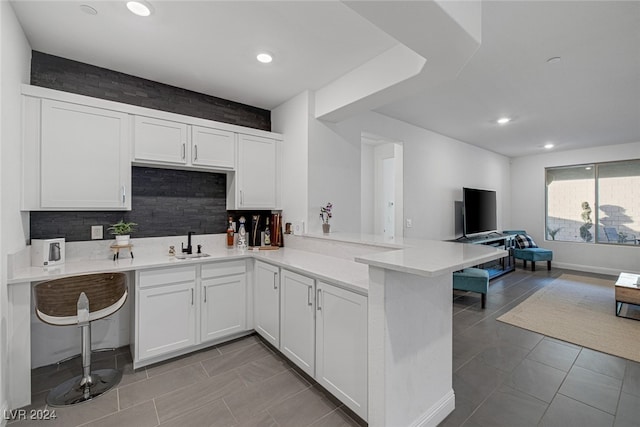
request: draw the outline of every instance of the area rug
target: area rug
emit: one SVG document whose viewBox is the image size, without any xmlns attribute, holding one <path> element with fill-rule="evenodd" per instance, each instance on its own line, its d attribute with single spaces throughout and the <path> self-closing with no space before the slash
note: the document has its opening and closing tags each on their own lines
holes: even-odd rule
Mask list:
<svg viewBox="0 0 640 427">
<path fill-rule="evenodd" d="M 614 281 L 573 275 L 564 274 L 535 293 L 513 309 L 501 316 L 497 320 L 551 337 L 602 352 L 640 362 L 640 321 L 615 316 L 615 300 Z M 634 315 L 634 306 L 627 306 L 621 314 Z"/>
</svg>

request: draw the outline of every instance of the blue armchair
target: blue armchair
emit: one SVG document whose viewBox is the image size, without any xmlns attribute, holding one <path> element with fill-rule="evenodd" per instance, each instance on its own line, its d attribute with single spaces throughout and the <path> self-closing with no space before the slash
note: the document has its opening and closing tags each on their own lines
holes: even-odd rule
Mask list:
<svg viewBox="0 0 640 427">
<path fill-rule="evenodd" d="M 523 267 L 526 268 L 527 261 L 531 261 L 532 267 L 532 271 L 535 271 L 535 261 L 547 261 L 547 270 L 551 270 L 551 262 L 553 258 L 553 254 L 552 250 L 537 247 L 528 236 L 525 230 L 504 230 L 503 234 L 513 234 L 517 235 L 516 240 L 516 246 L 514 249 L 514 258 L 523 260 Z M 517 237 L 522 236 L 521 239 Z"/>
</svg>

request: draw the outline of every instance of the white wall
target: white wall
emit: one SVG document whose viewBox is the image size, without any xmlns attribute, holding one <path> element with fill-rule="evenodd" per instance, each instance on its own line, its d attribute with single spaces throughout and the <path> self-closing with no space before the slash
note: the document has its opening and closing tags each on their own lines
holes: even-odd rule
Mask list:
<svg viewBox="0 0 640 427">
<path fill-rule="evenodd" d="M 308 159 L 308 136 L 310 104 L 310 95 L 308 91 L 300 94 L 271 111 L 272 131 L 284 134 L 283 153 L 282 185 L 281 189 L 282 195 L 282 203 L 284 222 L 307 221 L 308 212 Z"/>
<path fill-rule="evenodd" d="M 361 219 L 360 232 L 364 234 L 372 234 L 374 229 L 374 182 L 375 178 L 374 167 L 374 150 L 375 146 L 370 144 L 362 144 L 361 149 Z"/>
<path fill-rule="evenodd" d="M 309 231 L 316 232 L 321 231 L 320 208 L 330 201 L 333 205 L 333 217 L 330 222 L 332 231 L 341 232 L 360 232 L 360 196 L 361 130 L 356 126 L 326 123 L 314 118 L 309 121 L 308 184 L 308 205 Z"/>
<path fill-rule="evenodd" d="M 510 165 L 507 157 L 493 153 L 436 133 L 374 112 L 370 112 L 348 120 L 340 124 L 341 129 L 349 131 L 344 133 L 345 138 L 356 130 L 370 133 L 402 143 L 404 159 L 404 217 L 412 219 L 413 227 L 404 229 L 405 237 L 441 240 L 454 238 L 454 201 L 462 201 L 462 190 L 464 186 L 496 190 L 498 205 L 498 223 L 499 229 L 510 222 Z"/>
<path fill-rule="evenodd" d="M 7 254 L 15 252 L 25 247 L 28 233 L 28 215 L 20 213 L 20 187 L 19 178 L 21 174 L 21 107 L 20 84 L 29 82 L 31 49 L 12 8 L 7 0 L 0 0 L 0 190 L 0 256 L 1 260 L 0 279 L 0 410 L 5 409 L 7 400 L 7 299 Z"/>
<path fill-rule="evenodd" d="M 549 167 L 640 158 L 640 142 L 634 143 L 559 152 L 550 152 L 538 155 L 517 158 L 512 160 L 511 177 L 512 188 L 511 207 L 511 222 L 508 228 L 525 229 L 537 242 L 554 251 L 554 265 L 586 271 L 617 275 L 621 271 L 640 273 L 640 251 L 638 247 L 629 246 L 605 245 L 552 241 L 544 241 L 545 231 L 545 167 Z"/>
<path fill-rule="evenodd" d="M 285 133 L 286 147 L 290 147 L 288 129 L 304 129 L 304 123 L 290 123 L 308 119 L 308 216 L 309 232 L 320 232 L 319 208 L 328 202 L 333 202 L 332 232 L 359 232 L 361 228 L 361 145 L 362 132 L 370 133 L 402 144 L 404 157 L 404 218 L 412 218 L 413 228 L 403 230 L 406 237 L 434 239 L 450 239 L 455 237 L 454 202 L 462 200 L 462 190 L 464 186 L 496 190 L 498 202 L 498 227 L 502 228 L 510 222 L 511 191 L 509 158 L 505 157 L 374 112 L 365 113 L 336 124 L 323 122 L 314 118 L 312 113 L 294 110 L 304 108 L 304 102 L 296 102 L 297 97 L 276 109 L 272 119 L 275 131 Z M 303 172 L 298 164 L 305 161 L 304 150 L 289 152 L 284 162 L 284 169 Z M 304 195 L 290 198 L 283 210 L 285 219 L 293 215 L 287 211 L 303 212 Z M 313 104 L 313 93 L 309 92 L 309 109 Z M 296 138 L 303 138 L 303 131 L 296 131 Z M 288 193 L 287 185 L 286 180 L 282 192 Z M 295 178 L 303 181 L 303 175 Z"/>
</svg>

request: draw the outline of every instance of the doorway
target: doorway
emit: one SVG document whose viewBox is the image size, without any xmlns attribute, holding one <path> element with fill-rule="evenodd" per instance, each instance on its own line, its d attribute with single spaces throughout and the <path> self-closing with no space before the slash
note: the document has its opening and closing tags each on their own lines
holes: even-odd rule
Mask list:
<svg viewBox="0 0 640 427">
<path fill-rule="evenodd" d="M 400 142 L 363 132 L 361 138 L 361 233 L 383 236 L 385 240 L 392 240 L 403 235 L 403 148 Z"/>
</svg>

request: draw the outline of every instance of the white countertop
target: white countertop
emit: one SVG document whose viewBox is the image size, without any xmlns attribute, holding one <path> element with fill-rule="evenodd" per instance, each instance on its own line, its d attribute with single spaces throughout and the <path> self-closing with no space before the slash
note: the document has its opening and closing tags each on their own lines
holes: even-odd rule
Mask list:
<svg viewBox="0 0 640 427">
<path fill-rule="evenodd" d="M 194 243 L 204 243 L 204 250 L 210 257 L 182 260 L 165 254 L 167 247 L 180 242 L 181 237 L 137 239 L 134 250 L 135 258 L 130 258 L 127 250 L 120 254 L 120 258 L 114 261 L 109 255 L 108 241 L 67 243 L 67 262 L 63 265 L 46 268 L 25 266 L 12 268 L 8 283 L 14 284 L 48 280 L 66 276 L 90 273 L 137 270 L 239 259 L 252 257 L 366 295 L 369 287 L 368 265 L 428 277 L 437 276 L 506 256 L 506 251 L 487 246 L 430 240 L 404 239 L 389 241 L 383 237 L 341 233 L 326 235 L 311 235 L 297 238 L 307 242 L 315 238 L 330 242 L 331 251 L 324 253 L 313 250 L 311 244 L 288 248 L 261 251 L 229 249 L 223 246 L 224 235 L 210 235 L 194 236 Z M 371 253 L 367 250 L 361 251 L 354 256 L 336 255 L 340 248 L 348 246 L 366 248 L 378 247 Z"/>
<path fill-rule="evenodd" d="M 236 259 L 253 258 L 260 260 L 329 282 L 361 294 L 367 295 L 368 289 L 368 267 L 350 260 L 337 258 L 325 255 L 289 248 L 281 248 L 277 250 L 264 250 L 260 251 L 229 249 L 222 249 L 206 252 L 211 256 L 189 259 L 179 259 L 167 255 L 152 256 L 145 254 L 131 259 L 125 250 L 117 260 L 107 259 L 89 259 L 74 261 L 68 261 L 64 264 L 47 268 L 37 267 L 27 267 L 17 270 L 7 282 L 11 284 L 49 280 L 65 276 L 104 272 L 121 272 L 184 265 L 224 261 Z"/>
<path fill-rule="evenodd" d="M 453 272 L 509 255 L 507 251 L 482 245 L 463 244 L 451 242 L 431 241 L 423 241 L 424 243 L 417 247 L 412 247 L 356 257 L 355 261 L 373 266 L 422 276 L 431 277 Z"/>
</svg>

